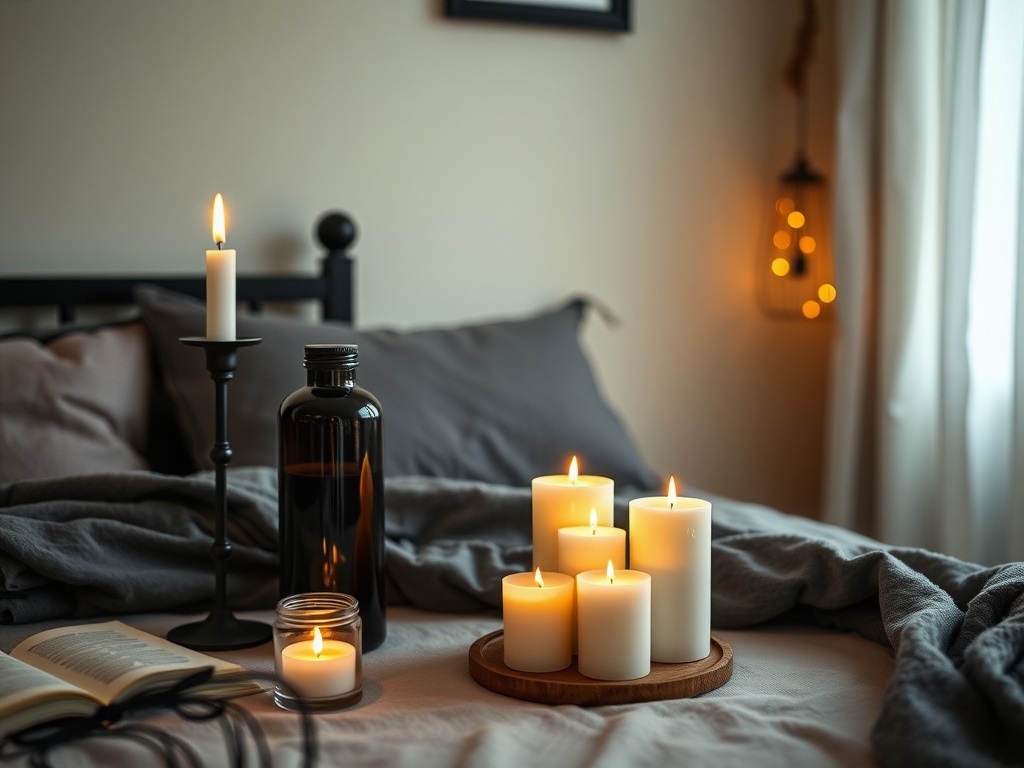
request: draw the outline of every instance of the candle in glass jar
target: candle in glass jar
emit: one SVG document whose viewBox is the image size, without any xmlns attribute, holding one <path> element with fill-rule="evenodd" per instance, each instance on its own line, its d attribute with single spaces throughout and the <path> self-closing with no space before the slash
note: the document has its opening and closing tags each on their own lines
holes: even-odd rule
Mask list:
<svg viewBox="0 0 1024 768">
<path fill-rule="evenodd" d="M 630 567 L 650 574 L 652 595 L 652 661 L 677 664 L 706 658 L 710 652 L 711 616 L 711 503 L 705 500 L 676 496 L 674 478 L 669 479 L 668 496 L 633 499 L 629 504 Z"/>
<path fill-rule="evenodd" d="M 341 640 L 324 639 L 317 626 L 312 639 L 293 643 L 281 649 L 281 677 L 300 697 L 312 699 L 336 697 L 353 690 L 356 685 L 356 650 L 354 646 Z"/>
<path fill-rule="evenodd" d="M 605 569 L 585 571 L 576 576 L 578 610 L 578 671 L 584 676 L 609 681 L 638 679 L 650 673 L 651 653 L 651 576 L 636 570 L 615 570 L 609 561 Z"/>
<path fill-rule="evenodd" d="M 545 571 L 558 571 L 558 532 L 559 528 L 588 525 L 590 510 L 596 510 L 598 526 L 612 526 L 614 519 L 614 482 L 608 477 L 578 474 L 578 461 L 574 455 L 567 475 L 551 475 L 534 478 L 532 482 L 532 503 L 533 565 Z"/>
<path fill-rule="evenodd" d="M 527 672 L 553 672 L 568 667 L 572 660 L 572 623 L 573 579 L 566 575 L 554 572 L 542 572 L 539 568 L 534 572 L 511 574 L 502 579 L 504 662 L 510 668 Z"/>
<path fill-rule="evenodd" d="M 212 340 L 234 340 L 236 336 L 236 251 L 232 249 L 221 249 L 226 240 L 226 230 L 222 195 L 217 193 L 214 201 L 212 235 L 218 249 L 206 250 L 206 338 Z"/>
</svg>

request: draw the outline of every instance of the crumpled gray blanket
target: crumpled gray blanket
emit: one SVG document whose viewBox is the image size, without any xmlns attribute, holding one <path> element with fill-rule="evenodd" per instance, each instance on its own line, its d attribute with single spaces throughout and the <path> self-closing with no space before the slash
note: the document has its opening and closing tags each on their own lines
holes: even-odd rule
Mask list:
<svg viewBox="0 0 1024 768">
<path fill-rule="evenodd" d="M 847 531 L 761 507 L 696 493 L 713 502 L 713 626 L 725 628 L 749 626 L 784 616 L 854 631 L 894 648 L 896 667 L 872 736 L 881 765 L 978 766 L 1024 765 L 1024 563 L 986 568 L 922 550 L 887 547 Z M 26 622 L 46 618 L 201 608 L 212 597 L 212 474 L 181 478 L 141 472 L 0 485 L 0 620 Z M 467 481 L 390 477 L 386 485 L 388 599 L 431 610 L 471 611 L 500 606 L 502 576 L 530 568 L 530 491 Z M 229 605 L 235 609 L 272 607 L 276 599 L 276 473 L 268 467 L 229 471 Z M 617 498 L 616 525 L 627 528 L 627 495 Z"/>
</svg>

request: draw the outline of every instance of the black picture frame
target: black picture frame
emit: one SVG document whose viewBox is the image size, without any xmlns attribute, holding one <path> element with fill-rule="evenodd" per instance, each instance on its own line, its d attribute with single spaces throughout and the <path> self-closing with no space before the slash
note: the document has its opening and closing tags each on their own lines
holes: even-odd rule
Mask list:
<svg viewBox="0 0 1024 768">
<path fill-rule="evenodd" d="M 445 9 L 447 17 L 491 20 L 506 22 L 539 24 L 601 30 L 613 32 L 631 32 L 630 0 L 604 0 L 605 8 L 591 9 L 580 7 L 580 2 L 549 0 L 545 3 L 511 2 L 500 0 L 445 0 Z"/>
</svg>

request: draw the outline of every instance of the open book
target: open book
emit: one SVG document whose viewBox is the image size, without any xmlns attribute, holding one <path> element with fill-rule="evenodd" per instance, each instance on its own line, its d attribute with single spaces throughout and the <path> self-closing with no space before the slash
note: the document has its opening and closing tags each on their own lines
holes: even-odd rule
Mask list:
<svg viewBox="0 0 1024 768">
<path fill-rule="evenodd" d="M 140 693 L 162 690 L 204 668 L 212 667 L 214 671 L 209 681 L 189 691 L 216 696 L 229 696 L 257 692 L 262 690 L 239 665 L 187 649 L 118 621 L 49 629 L 22 641 L 9 655 L 0 651 L 0 738 L 33 725 L 68 716 L 92 714 L 99 706 L 123 700 Z"/>
</svg>

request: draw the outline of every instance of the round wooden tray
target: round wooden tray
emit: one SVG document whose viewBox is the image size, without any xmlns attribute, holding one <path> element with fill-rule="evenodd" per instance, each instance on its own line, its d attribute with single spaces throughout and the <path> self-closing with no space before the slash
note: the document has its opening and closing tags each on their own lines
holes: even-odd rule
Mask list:
<svg viewBox="0 0 1024 768">
<path fill-rule="evenodd" d="M 694 697 L 722 686 L 730 679 L 733 667 L 733 651 L 728 643 L 712 635 L 710 655 L 706 658 L 695 662 L 674 664 L 652 663 L 650 674 L 643 678 L 626 681 L 601 681 L 586 677 L 578 672 L 575 661 L 566 669 L 548 673 L 531 673 L 514 670 L 504 664 L 504 642 L 502 629 L 478 638 L 469 649 L 469 671 L 474 680 L 485 688 L 507 696 L 540 703 L 588 706 L 616 704 Z"/>
</svg>

